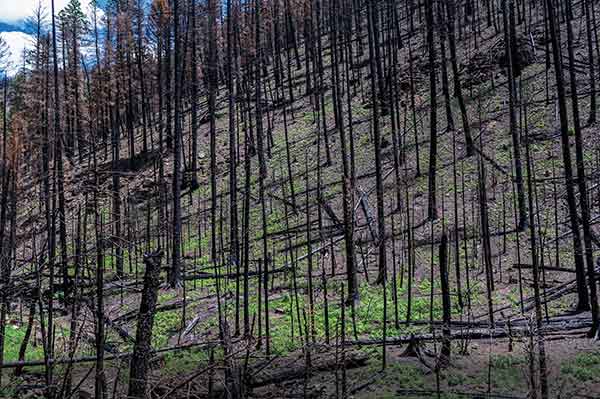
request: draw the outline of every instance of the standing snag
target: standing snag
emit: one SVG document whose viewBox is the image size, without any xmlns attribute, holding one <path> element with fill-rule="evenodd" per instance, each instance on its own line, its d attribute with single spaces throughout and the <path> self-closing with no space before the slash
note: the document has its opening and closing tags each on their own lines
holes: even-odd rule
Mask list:
<svg viewBox="0 0 600 399">
<path fill-rule="evenodd" d="M 153 351 L 152 344 L 153 327 L 160 281 L 161 261 L 163 255 L 162 251 L 159 249 L 155 251 L 144 255 L 144 264 L 146 268 L 139 311 L 137 320 L 136 335 L 134 347 L 130 362 L 130 366 L 128 396 L 132 398 L 146 398 L 146 392 L 149 364 Z"/>
</svg>

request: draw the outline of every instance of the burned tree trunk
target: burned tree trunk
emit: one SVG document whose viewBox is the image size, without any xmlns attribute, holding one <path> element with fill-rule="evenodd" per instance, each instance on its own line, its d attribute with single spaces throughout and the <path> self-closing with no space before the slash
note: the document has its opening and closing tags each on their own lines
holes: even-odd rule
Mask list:
<svg viewBox="0 0 600 399">
<path fill-rule="evenodd" d="M 162 254 L 161 249 L 144 256 L 144 262 L 146 269 L 144 280 L 144 284 L 138 317 L 136 335 L 136 339 L 130 365 L 130 372 L 128 392 L 128 396 L 132 398 L 144 398 L 145 396 L 148 367 L 149 362 L 152 351 L 151 343 L 153 326 L 157 300 L 157 296 L 159 285 L 160 267 Z"/>
<path fill-rule="evenodd" d="M 428 183 L 429 192 L 428 197 L 428 218 L 432 220 L 437 219 L 436 184 L 437 150 L 438 139 L 437 134 L 437 112 L 436 73 L 435 66 L 436 60 L 434 40 L 434 31 L 433 0 L 428 0 L 426 4 L 427 36 L 429 70 L 430 94 L 430 147 L 429 160 Z"/>
<path fill-rule="evenodd" d="M 508 62 L 507 72 L 509 89 L 509 107 L 510 129 L 512 140 L 514 156 L 515 181 L 517 192 L 517 201 L 519 213 L 519 219 L 517 227 L 520 231 L 524 230 L 527 226 L 527 217 L 524 190 L 523 179 L 521 156 L 521 147 L 519 135 L 517 131 L 516 100 L 516 93 L 515 70 L 513 57 L 515 52 L 513 48 L 516 44 L 511 42 L 514 38 L 512 34 L 513 14 L 513 4 L 507 5 L 507 0 L 503 0 L 503 7 L 504 37 L 505 43 L 506 55 Z"/>
<path fill-rule="evenodd" d="M 441 278 L 442 301 L 443 321 L 443 336 L 442 355 L 446 361 L 450 359 L 451 351 L 450 335 L 451 313 L 450 291 L 449 286 L 448 259 L 448 238 L 445 232 L 442 236 L 439 251 L 440 272 Z"/>
<path fill-rule="evenodd" d="M 560 118 L 561 146 L 564 168 L 564 176 L 566 189 L 570 226 L 573 238 L 574 258 L 577 281 L 577 287 L 578 299 L 577 310 L 582 311 L 590 310 L 590 304 L 589 295 L 586 284 L 582 242 L 581 238 L 574 186 L 575 182 L 572 164 L 572 157 L 570 148 L 569 125 L 568 114 L 566 102 L 566 92 L 563 80 L 563 67 L 560 52 L 560 46 L 557 27 L 556 26 L 556 15 L 554 6 L 551 0 L 547 0 L 546 3 L 552 47 L 552 51 L 556 81 L 558 104 Z"/>
</svg>

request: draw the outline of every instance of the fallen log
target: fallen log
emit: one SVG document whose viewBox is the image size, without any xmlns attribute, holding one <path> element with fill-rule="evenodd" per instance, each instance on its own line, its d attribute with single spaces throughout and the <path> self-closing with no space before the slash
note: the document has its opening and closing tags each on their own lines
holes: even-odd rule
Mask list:
<svg viewBox="0 0 600 399">
<path fill-rule="evenodd" d="M 215 305 L 197 314 L 194 318 L 186 327 L 182 333 L 181 336 L 183 338 L 187 337 L 189 333 L 193 330 L 200 321 L 207 318 L 208 316 L 208 311 L 213 310 L 217 306 Z"/>
<path fill-rule="evenodd" d="M 448 395 L 457 396 L 476 399 L 485 397 L 491 399 L 525 399 L 525 397 L 512 396 L 506 395 L 489 393 L 471 392 L 463 392 L 450 390 L 450 391 L 444 389 L 443 393 Z M 405 389 L 396 389 L 396 394 L 403 396 L 417 395 L 421 396 L 434 397 L 436 396 L 438 392 L 433 390 Z"/>
<path fill-rule="evenodd" d="M 491 339 L 506 338 L 510 336 L 527 335 L 529 330 L 526 326 L 516 326 L 512 325 L 510 330 L 502 328 L 483 328 L 469 329 L 458 331 L 451 331 L 449 338 L 451 340 L 462 340 Z M 442 339 L 442 334 L 423 333 L 425 334 L 420 334 L 391 337 L 385 340 L 386 345 L 399 345 L 418 342 L 436 342 Z M 558 332 L 592 327 L 592 321 L 589 319 L 577 321 L 552 323 L 557 325 L 545 325 L 540 332 L 542 335 L 546 335 Z M 380 339 L 357 339 L 359 340 L 347 341 L 343 344 L 346 346 L 354 346 L 383 345 L 384 341 Z"/>
<path fill-rule="evenodd" d="M 252 388 L 262 387 L 287 381 L 305 378 L 307 374 L 307 369 L 303 365 L 299 367 L 289 368 L 278 367 L 278 370 L 283 370 L 272 374 L 266 375 L 261 378 L 255 378 L 250 381 L 249 386 Z M 366 366 L 367 364 L 368 357 L 361 353 L 348 353 L 346 356 L 345 363 L 342 365 L 336 363 L 335 359 L 325 359 L 321 361 L 314 361 L 310 368 L 310 373 L 333 370 L 337 367 L 343 367 L 347 369 L 362 367 Z"/>
<path fill-rule="evenodd" d="M 545 293 L 543 293 L 542 304 L 548 303 L 563 296 L 576 291 L 576 280 L 571 280 L 558 286 L 547 289 Z M 528 297 L 523 300 L 523 311 L 526 312 L 531 311 L 535 306 L 533 297 Z M 508 305 L 500 308 L 493 309 L 495 314 L 512 308 L 512 305 Z M 475 320 L 483 319 L 489 317 L 487 312 L 483 314 L 475 316 Z M 600 281 L 600 273 L 599 275 L 600 268 L 595 268 L 595 279 Z"/>
<path fill-rule="evenodd" d="M 209 279 L 213 279 L 217 278 L 222 279 L 226 278 L 229 279 L 234 279 L 240 277 L 244 277 L 244 274 L 240 273 L 231 273 L 217 274 L 217 275 L 210 273 L 201 272 L 193 274 L 184 276 L 184 280 L 188 281 Z M 287 265 L 282 267 L 274 269 L 268 271 L 268 274 L 271 274 L 283 272 L 290 269 Z M 248 276 L 264 275 L 263 271 L 260 273 L 257 271 L 251 271 L 253 272 L 248 272 Z"/>
<path fill-rule="evenodd" d="M 554 271 L 571 273 L 575 273 L 575 269 L 569 269 L 560 267 L 544 266 L 542 269 L 546 271 Z M 511 267 L 514 269 L 532 269 L 533 266 L 530 264 L 515 264 Z"/>
<path fill-rule="evenodd" d="M 169 311 L 176 310 L 184 306 L 184 299 L 177 301 L 159 306 L 156 307 L 155 311 L 156 313 Z M 138 312 L 137 310 L 133 310 L 117 317 L 112 320 L 113 323 L 119 323 L 128 322 L 133 320 L 137 318 Z M 214 294 L 194 299 L 189 299 L 185 300 L 186 306 L 204 299 L 208 299 L 215 296 Z"/>
<path fill-rule="evenodd" d="M 188 344 L 173 346 L 151 351 L 153 355 L 157 355 L 170 352 L 201 347 L 209 347 L 219 345 L 221 341 L 209 341 L 205 342 L 193 343 Z M 60 364 L 75 364 L 96 362 L 97 358 L 96 356 L 83 356 L 70 359 L 69 357 L 48 359 L 48 363 L 53 365 Z M 37 360 L 21 361 L 7 362 L 0 365 L 0 368 L 7 369 L 19 367 L 32 367 L 45 366 L 46 364 L 45 359 L 35 359 Z M 128 359 L 133 354 L 130 352 L 123 352 L 125 353 L 113 354 L 104 356 L 104 360 L 113 360 Z"/>
</svg>

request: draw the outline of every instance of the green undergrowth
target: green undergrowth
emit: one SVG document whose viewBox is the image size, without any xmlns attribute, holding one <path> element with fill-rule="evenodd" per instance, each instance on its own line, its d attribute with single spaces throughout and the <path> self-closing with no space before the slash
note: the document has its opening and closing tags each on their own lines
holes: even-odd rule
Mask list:
<svg viewBox="0 0 600 399">
<path fill-rule="evenodd" d="M 574 358 L 566 362 L 561 365 L 561 373 L 569 378 L 579 382 L 600 382 L 600 351 L 595 351 L 593 352 L 585 352 L 577 354 Z"/>
<path fill-rule="evenodd" d="M 155 314 L 152 338 L 152 346 L 155 348 L 162 348 L 167 346 L 169 339 L 177 333 L 181 327 L 181 311 L 175 310 L 171 311 L 159 312 Z"/>
<path fill-rule="evenodd" d="M 331 344 L 341 335 L 341 312 L 338 282 L 328 283 L 327 314 L 321 281 L 314 280 L 314 307 L 311 314 L 308 295 L 301 288 L 306 285 L 300 283 L 297 297 L 292 290 L 277 294 L 270 294 L 269 307 L 270 320 L 269 333 L 272 352 L 277 355 L 285 355 L 293 351 L 300 349 L 307 336 L 307 327 L 314 321 L 314 329 L 308 328 L 308 338 L 323 343 L 328 335 Z M 383 335 L 382 321 L 384 309 L 383 287 L 365 283 L 359 286 L 360 300 L 353 313 L 351 306 L 345 308 L 346 339 L 381 339 Z M 395 310 L 392 293 L 392 285 L 390 282 L 387 286 L 387 337 L 402 335 L 424 331 L 420 325 L 405 325 L 408 306 L 406 287 L 398 287 L 398 329 L 395 325 Z M 429 280 L 424 280 L 413 289 L 411 320 L 429 320 L 430 314 Z M 214 331 L 218 328 L 217 317 L 214 313 L 196 327 L 197 331 Z M 254 335 L 258 335 L 258 306 L 257 295 L 253 295 L 249 308 L 250 316 L 255 318 Z M 433 304 L 433 318 L 438 321 L 441 317 L 441 297 L 435 294 Z M 228 320 L 232 326 L 235 317 L 234 310 L 235 301 L 228 301 L 227 306 Z M 261 334 L 265 335 L 264 316 L 264 297 L 261 306 Z M 458 314 L 459 309 L 455 306 L 454 311 Z M 300 323 L 297 319 L 300 314 Z M 434 288 L 439 292 L 439 287 Z"/>
<path fill-rule="evenodd" d="M 25 335 L 27 325 L 17 325 L 11 323 L 6 326 L 5 334 L 4 355 L 4 361 L 7 362 L 17 361 L 18 359 L 19 349 Z M 43 349 L 41 344 L 35 345 L 30 341 L 25 354 L 25 360 L 37 360 L 43 358 Z"/>
<path fill-rule="evenodd" d="M 362 399 L 371 398 L 424 398 L 437 397 L 436 391 L 437 387 L 435 374 L 429 371 L 415 359 L 404 358 L 390 363 L 373 386 L 373 390 L 366 390 L 355 397 Z M 440 397 L 445 399 L 464 397 L 460 392 L 486 392 L 488 383 L 488 367 L 482 367 L 476 370 L 471 368 L 465 369 L 452 365 L 440 371 Z M 491 393 L 505 392 L 507 387 L 526 389 L 525 375 L 522 370 L 526 367 L 524 356 L 516 355 L 502 355 L 491 358 L 490 368 L 491 374 Z M 369 369 L 361 372 L 372 375 L 380 371 L 380 364 L 376 362 L 371 362 Z"/>
<path fill-rule="evenodd" d="M 173 375 L 181 373 L 186 373 L 192 370 L 200 369 L 209 363 L 210 355 L 207 350 L 197 349 L 192 349 L 181 352 L 170 352 L 165 355 L 164 360 L 164 370 L 167 374 L 171 374 Z M 218 360 L 222 359 L 221 351 L 215 351 L 214 359 Z"/>
</svg>

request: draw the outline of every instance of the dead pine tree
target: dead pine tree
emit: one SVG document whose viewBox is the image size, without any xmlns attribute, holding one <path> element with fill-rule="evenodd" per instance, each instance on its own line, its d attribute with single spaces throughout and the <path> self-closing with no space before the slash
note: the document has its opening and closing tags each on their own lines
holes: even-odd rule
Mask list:
<svg viewBox="0 0 600 399">
<path fill-rule="evenodd" d="M 96 242 L 98 247 L 96 257 L 96 305 L 95 314 L 96 318 L 95 341 L 96 356 L 95 375 L 95 397 L 103 399 L 107 397 L 106 384 L 106 378 L 104 372 L 104 349 L 105 344 L 104 313 L 104 270 L 105 266 L 103 248 L 104 235 L 103 216 L 96 213 L 95 224 Z"/>
<path fill-rule="evenodd" d="M 569 75 L 573 121 L 574 125 L 576 162 L 577 183 L 579 194 L 579 200 L 581 211 L 581 221 L 583 229 L 584 252 L 586 261 L 590 304 L 592 323 L 592 327 L 588 334 L 591 338 L 597 334 L 600 325 L 597 292 L 597 285 L 595 277 L 592 238 L 593 233 L 590 222 L 590 210 L 588 198 L 587 179 L 585 168 L 584 147 L 580 117 L 578 91 L 575 69 L 574 38 L 571 20 L 573 19 L 572 11 L 573 3 L 569 0 L 567 5 L 568 13 L 566 24 L 567 30 L 567 36 L 569 67 Z M 595 107 L 595 104 L 590 104 L 590 107 Z M 595 90 L 593 85 L 591 90 Z M 593 59 L 589 61 L 593 63 Z"/>
<path fill-rule="evenodd" d="M 512 141 L 513 154 L 515 177 L 515 183 L 517 191 L 517 202 L 519 213 L 517 229 L 523 231 L 527 226 L 527 219 L 523 179 L 521 155 L 521 147 L 519 135 L 517 130 L 516 103 L 516 88 L 514 62 L 513 57 L 517 52 L 512 48 L 517 44 L 513 43 L 514 37 L 512 34 L 512 27 L 513 21 L 508 14 L 513 12 L 512 0 L 503 0 L 503 11 L 504 33 L 505 51 L 508 62 L 507 72 L 509 91 L 509 110 L 510 130 Z M 510 1 L 510 6 L 507 4 Z"/>
<path fill-rule="evenodd" d="M 6 223 L 9 201 L 9 187 L 10 177 L 13 172 L 8 166 L 7 151 L 7 122 L 8 98 L 7 94 L 8 88 L 8 81 L 5 74 L 4 82 L 2 111 L 3 117 L 2 148 L 2 157 L 0 165 L 0 186 L 2 190 L 0 202 L 0 276 L 3 283 L 8 284 L 8 276 L 9 274 L 8 263 L 4 260 L 9 258 L 5 252 L 10 246 L 5 244 L 5 240 Z M 10 300 L 5 289 L 0 294 L 0 367 L 4 362 L 4 354 L 6 331 L 6 320 L 10 304 Z M 2 369 L 0 369 L 0 389 L 2 386 Z"/>
<path fill-rule="evenodd" d="M 539 259 L 537 247 L 534 211 L 532 168 L 533 161 L 530 150 L 527 119 L 525 119 L 526 156 L 527 170 L 528 201 L 529 211 L 529 222 L 530 244 L 532 263 L 532 279 L 534 291 L 535 326 L 536 342 L 538 350 L 539 375 L 541 395 L 541 399 L 549 399 L 548 385 L 547 362 L 544 337 L 542 335 L 542 308 L 540 288 L 540 280 L 541 282 Z M 527 107 L 524 105 L 525 114 L 527 114 Z"/>
<path fill-rule="evenodd" d="M 138 315 L 135 342 L 131 359 L 130 364 L 128 395 L 131 398 L 142 398 L 146 397 L 147 374 L 148 374 L 149 362 L 152 355 L 152 348 L 151 344 L 153 327 L 157 301 L 161 264 L 162 252 L 160 249 L 144 255 L 144 264 L 146 268 L 144 278 L 144 285 L 142 291 L 141 301 Z"/>
<path fill-rule="evenodd" d="M 556 79 L 557 97 L 560 120 L 560 127 L 561 147 L 563 160 L 565 184 L 566 188 L 570 227 L 572 234 L 578 298 L 577 311 L 586 311 L 590 310 L 590 300 L 588 290 L 586 285 L 584 261 L 579 219 L 574 188 L 575 182 L 573 171 L 570 143 L 569 122 L 566 101 L 566 94 L 563 79 L 563 71 L 561 49 L 558 36 L 559 31 L 557 26 L 556 15 L 553 2 L 550 0 L 546 0 L 546 7 L 548 18 L 552 47 L 552 53 L 554 64 L 554 68 Z"/>
<path fill-rule="evenodd" d="M 181 197 L 182 175 L 181 167 L 182 151 L 181 145 L 182 141 L 181 111 L 181 80 L 182 82 L 181 60 L 180 17 L 178 4 L 179 0 L 174 0 L 173 5 L 174 43 L 174 86 L 175 108 L 175 131 L 173 152 L 174 154 L 172 188 L 173 194 L 173 217 L 172 230 L 173 234 L 172 253 L 172 263 L 169 275 L 169 285 L 173 288 L 178 287 L 181 283 L 181 240 L 182 234 Z"/>
<path fill-rule="evenodd" d="M 451 317 L 451 308 L 449 283 L 448 260 L 448 237 L 445 232 L 442 235 L 439 250 L 440 276 L 442 295 L 442 302 L 443 324 L 442 330 L 443 336 L 441 353 L 442 355 L 442 362 L 447 363 L 450 361 L 451 349 L 450 333 Z"/>
<path fill-rule="evenodd" d="M 374 137 L 375 167 L 376 172 L 377 220 L 378 227 L 377 236 L 378 258 L 378 265 L 379 273 L 376 282 L 378 284 L 384 284 L 385 276 L 387 268 L 386 245 L 384 198 L 383 178 L 381 148 L 382 144 L 380 127 L 379 104 L 380 98 L 384 95 L 383 90 L 378 89 L 384 85 L 380 81 L 380 66 L 378 30 L 378 14 L 375 0 L 370 0 L 367 8 L 368 14 L 369 56 L 370 61 L 369 65 L 371 78 L 370 79 L 371 86 L 372 118 L 373 133 Z"/>
<path fill-rule="evenodd" d="M 428 175 L 428 211 L 427 215 L 429 219 L 434 220 L 438 218 L 437 209 L 436 190 L 438 138 L 437 129 L 437 109 L 436 68 L 435 69 L 436 60 L 434 30 L 434 0 L 427 0 L 425 6 L 426 10 L 427 40 L 429 70 L 430 102 L 430 118 L 429 122 L 430 138 L 429 164 Z"/>
</svg>

